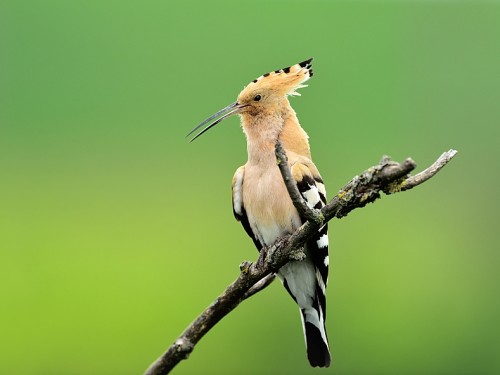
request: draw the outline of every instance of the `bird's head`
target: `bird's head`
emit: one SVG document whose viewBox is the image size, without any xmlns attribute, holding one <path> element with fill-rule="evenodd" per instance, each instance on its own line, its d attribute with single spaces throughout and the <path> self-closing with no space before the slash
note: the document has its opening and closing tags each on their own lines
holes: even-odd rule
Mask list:
<svg viewBox="0 0 500 375">
<path fill-rule="evenodd" d="M 203 129 L 196 133 L 190 141 L 192 141 L 225 119 L 235 114 L 240 114 L 244 116 L 258 116 L 259 114 L 276 112 L 288 95 L 300 95 L 296 90 L 303 87 L 307 87 L 303 83 L 307 81 L 313 74 L 311 67 L 312 58 L 289 67 L 283 68 L 263 75 L 249 83 L 241 92 L 238 96 L 237 101 L 224 108 L 208 118 L 192 130 L 188 135 L 188 137 L 201 128 Z"/>
</svg>

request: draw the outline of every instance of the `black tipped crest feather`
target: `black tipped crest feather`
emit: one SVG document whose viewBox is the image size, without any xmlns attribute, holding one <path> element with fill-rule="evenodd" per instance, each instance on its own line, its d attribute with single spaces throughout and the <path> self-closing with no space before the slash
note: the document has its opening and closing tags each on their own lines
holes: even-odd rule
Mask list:
<svg viewBox="0 0 500 375">
<path fill-rule="evenodd" d="M 306 67 L 308 65 L 310 66 L 313 59 L 314 58 L 311 58 L 309 59 L 299 63 L 300 66 L 302 67 Z"/>
<path fill-rule="evenodd" d="M 283 73 L 287 74 L 291 73 L 292 67 L 294 66 L 289 66 L 287 67 L 263 74 L 262 76 L 252 81 L 252 83 L 257 83 L 261 78 L 265 78 L 270 76 L 272 74 L 279 74 Z M 309 59 L 301 62 L 295 65 L 299 65 L 302 68 L 308 69 L 309 77 L 313 76 L 312 66 L 311 61 L 312 63 L 313 58 Z"/>
</svg>

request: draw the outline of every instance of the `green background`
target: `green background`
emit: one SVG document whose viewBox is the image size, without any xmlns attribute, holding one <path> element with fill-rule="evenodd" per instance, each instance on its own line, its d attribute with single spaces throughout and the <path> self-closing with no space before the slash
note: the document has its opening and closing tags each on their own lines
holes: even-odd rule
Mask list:
<svg viewBox="0 0 500 375">
<path fill-rule="evenodd" d="M 460 153 L 438 176 L 413 191 L 385 198 L 330 225 L 332 275 L 328 291 L 328 328 L 334 360 L 329 370 L 311 370 L 306 359 L 298 309 L 278 283 L 243 304 L 220 323 L 199 343 L 189 360 L 178 364 L 175 374 L 500 374 L 499 224 L 500 8 L 498 2 L 420 1 L 286 1 L 208 2 L 60 0 L 32 1 L 3 0 L 0 9 L 0 374 L 140 374 L 237 275 L 240 261 L 257 258 L 253 245 L 231 213 L 230 184 L 235 169 L 246 161 L 245 140 L 234 117 L 188 145 L 183 136 L 206 117 L 233 101 L 243 86 L 261 74 L 313 57 L 315 75 L 292 103 L 311 139 L 313 156 L 332 197 L 351 177 L 377 162 L 384 153 L 399 161 L 411 155 L 422 170 L 450 147 Z"/>
</svg>

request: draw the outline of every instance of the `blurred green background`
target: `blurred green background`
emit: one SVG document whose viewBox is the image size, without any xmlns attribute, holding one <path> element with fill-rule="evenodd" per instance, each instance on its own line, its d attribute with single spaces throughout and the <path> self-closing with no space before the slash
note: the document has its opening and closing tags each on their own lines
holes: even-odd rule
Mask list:
<svg viewBox="0 0 500 375">
<path fill-rule="evenodd" d="M 298 309 L 278 283 L 243 304 L 200 341 L 190 358 L 173 371 L 180 374 L 500 374 L 499 226 L 500 4 L 490 1 L 292 1 L 212 2 L 56 0 L 36 1 L 2 0 L 0 10 L 0 374 L 140 374 L 237 275 L 240 261 L 257 258 L 253 245 L 232 215 L 229 186 L 235 169 L 246 161 L 246 145 L 236 118 L 227 121 L 191 145 L 184 140 L 185 134 L 203 119 L 234 100 L 243 86 L 263 73 L 313 57 L 315 74 L 300 98 L 290 99 L 310 137 L 314 158 L 329 189 L 330 197 L 355 175 L 388 154 L 398 161 L 411 155 L 422 169 L 451 147 L 460 150 L 458 155 L 438 176 L 413 191 L 389 197 L 330 224 L 332 274 L 329 288 L 328 329 L 335 362 L 329 370 L 311 370 L 306 359 Z"/>
</svg>

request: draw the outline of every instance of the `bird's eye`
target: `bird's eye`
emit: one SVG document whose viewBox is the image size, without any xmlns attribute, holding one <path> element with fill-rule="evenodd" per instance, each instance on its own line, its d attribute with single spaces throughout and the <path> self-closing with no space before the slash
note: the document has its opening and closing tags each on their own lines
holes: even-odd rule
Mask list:
<svg viewBox="0 0 500 375">
<path fill-rule="evenodd" d="M 261 95 L 257 95 L 254 97 L 254 101 L 258 101 L 261 100 Z"/>
</svg>

